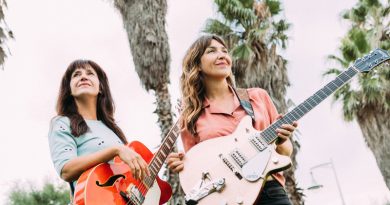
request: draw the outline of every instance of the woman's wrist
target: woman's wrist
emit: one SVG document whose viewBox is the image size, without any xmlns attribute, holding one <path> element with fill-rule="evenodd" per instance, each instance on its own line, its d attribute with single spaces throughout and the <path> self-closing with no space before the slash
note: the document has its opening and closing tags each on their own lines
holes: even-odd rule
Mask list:
<svg viewBox="0 0 390 205">
<path fill-rule="evenodd" d="M 118 146 L 114 146 L 114 150 L 115 156 L 118 156 L 121 152 L 122 148 L 123 150 L 123 145 L 116 145 Z"/>
</svg>

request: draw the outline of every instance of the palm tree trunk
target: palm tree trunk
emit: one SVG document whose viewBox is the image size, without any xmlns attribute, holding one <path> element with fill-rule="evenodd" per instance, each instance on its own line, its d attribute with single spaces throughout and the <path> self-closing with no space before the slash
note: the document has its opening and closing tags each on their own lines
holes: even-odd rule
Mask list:
<svg viewBox="0 0 390 205">
<path fill-rule="evenodd" d="M 155 93 L 157 104 L 157 108 L 155 112 L 158 116 L 158 123 L 162 131 L 161 137 L 164 138 L 168 133 L 173 124 L 171 109 L 171 102 L 167 84 L 166 84 L 158 88 Z M 168 204 L 173 205 L 178 205 L 185 204 L 184 196 L 184 192 L 181 188 L 179 178 L 177 173 L 170 172 L 170 170 L 166 167 L 164 174 L 167 178 L 172 188 L 173 195 Z M 177 148 L 175 145 L 172 152 L 177 152 Z"/>
<path fill-rule="evenodd" d="M 390 134 L 390 123 L 389 119 L 390 113 L 388 110 L 378 110 L 379 106 L 373 107 L 367 107 L 359 111 L 357 118 L 358 123 L 362 131 L 365 140 L 368 146 L 373 153 L 379 168 L 381 172 L 387 187 L 390 190 Z"/>
<path fill-rule="evenodd" d="M 155 112 L 158 116 L 158 121 L 161 131 L 161 138 L 165 137 L 169 130 L 173 126 L 172 118 L 170 96 L 168 89 L 169 77 L 170 53 L 167 34 L 165 28 L 165 20 L 167 9 L 167 4 L 166 0 L 144 0 L 140 1 L 130 0 L 114 0 L 115 7 L 120 11 L 127 34 L 136 71 L 144 87 L 147 91 L 154 90 L 156 99 L 156 108 Z M 168 169 L 166 176 L 173 189 L 173 196 L 168 204 L 181 204 L 184 198 L 184 195 L 180 187 L 178 175 L 170 173 Z"/>
</svg>

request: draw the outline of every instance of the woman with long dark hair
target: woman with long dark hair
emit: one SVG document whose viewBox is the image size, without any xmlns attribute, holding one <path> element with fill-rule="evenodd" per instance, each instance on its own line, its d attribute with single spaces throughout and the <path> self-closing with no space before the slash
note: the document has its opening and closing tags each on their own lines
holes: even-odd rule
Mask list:
<svg viewBox="0 0 390 205">
<path fill-rule="evenodd" d="M 232 60 L 224 42 L 220 37 L 213 35 L 210 35 L 201 37 L 194 42 L 185 55 L 182 65 L 183 69 L 180 81 L 183 104 L 183 110 L 181 114 L 181 124 L 183 129 L 181 133 L 184 149 L 186 152 L 196 145 L 210 139 L 230 135 L 237 127 L 243 117 L 248 115 L 248 111 L 241 105 L 235 89 L 232 73 Z M 250 88 L 246 90 L 250 104 L 254 112 L 253 127 L 260 131 L 266 128 L 272 123 L 280 117 L 270 97 L 265 90 L 258 88 Z M 281 173 L 276 173 L 266 179 L 266 182 L 257 204 L 276 204 L 283 205 L 291 204 L 284 188 L 285 179 Z M 278 138 L 275 149 L 279 154 L 290 156 L 292 152 L 292 144 L 289 138 L 297 125 L 295 121 L 292 125 L 288 124 L 283 124 L 277 131 Z M 171 153 L 168 158 L 167 163 L 169 168 L 175 172 L 179 172 L 185 169 L 183 161 L 184 153 Z M 214 147 L 211 149 L 218 149 L 218 147 Z"/>
<path fill-rule="evenodd" d="M 142 179 L 149 174 L 147 164 L 138 153 L 126 146 L 127 140 L 123 132 L 117 125 L 114 119 L 114 103 L 111 94 L 107 77 L 102 68 L 97 64 L 90 60 L 74 60 L 68 67 L 62 79 L 57 104 L 57 116 L 52 119 L 49 134 L 49 144 L 52 160 L 55 168 L 60 177 L 71 184 L 72 192 L 74 189 L 76 181 L 83 172 L 100 163 L 108 162 L 117 156 L 128 165 L 135 179 Z"/>
</svg>

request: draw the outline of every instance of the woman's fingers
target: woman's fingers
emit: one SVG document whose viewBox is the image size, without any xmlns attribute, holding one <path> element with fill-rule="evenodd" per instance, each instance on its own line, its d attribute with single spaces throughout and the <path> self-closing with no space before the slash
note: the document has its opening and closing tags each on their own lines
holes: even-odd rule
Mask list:
<svg viewBox="0 0 390 205">
<path fill-rule="evenodd" d="M 293 123 L 294 124 L 283 124 L 281 127 L 281 128 L 289 131 L 292 132 L 295 130 L 297 125 Z"/>
<path fill-rule="evenodd" d="M 171 163 L 170 167 L 168 168 L 170 169 L 174 172 L 179 172 L 183 169 L 184 165 L 183 161 L 179 160 L 176 161 Z"/>
<path fill-rule="evenodd" d="M 134 179 L 135 177 L 135 175 L 134 175 L 136 171 L 135 165 L 131 162 L 129 163 L 127 163 L 133 176 Z"/>
<path fill-rule="evenodd" d="M 172 153 L 168 155 L 167 164 L 169 169 L 174 172 L 178 172 L 182 170 L 184 166 L 182 159 L 183 159 L 184 155 L 183 151 L 178 153 Z"/>
<path fill-rule="evenodd" d="M 139 163 L 137 159 L 133 159 L 132 162 L 133 166 L 134 164 L 135 170 L 133 174 L 133 177 L 136 179 L 141 179 L 142 173 Z"/>
<path fill-rule="evenodd" d="M 140 155 L 133 150 L 129 148 L 125 147 L 127 148 L 122 149 L 121 153 L 119 155 L 123 162 L 124 161 L 129 167 L 131 172 L 134 179 L 143 180 L 146 176 L 150 176 L 150 171 L 149 173 L 148 165 Z"/>
<path fill-rule="evenodd" d="M 184 164 L 182 163 L 178 165 L 173 171 L 178 173 L 179 172 L 183 170 L 184 166 Z"/>
<path fill-rule="evenodd" d="M 283 136 L 288 137 L 293 133 L 291 131 L 284 129 L 277 129 L 278 135 L 279 136 Z"/>
</svg>

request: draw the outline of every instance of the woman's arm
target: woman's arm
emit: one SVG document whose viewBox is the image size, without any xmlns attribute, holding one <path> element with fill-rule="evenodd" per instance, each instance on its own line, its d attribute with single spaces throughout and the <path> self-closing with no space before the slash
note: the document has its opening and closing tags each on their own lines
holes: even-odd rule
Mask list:
<svg viewBox="0 0 390 205">
<path fill-rule="evenodd" d="M 61 178 L 66 181 L 71 182 L 77 180 L 82 173 L 92 167 L 104 162 L 106 162 L 112 159 L 116 156 L 120 157 L 122 161 L 129 165 L 134 178 L 139 179 L 143 179 L 146 175 L 150 175 L 147 164 L 140 155 L 130 148 L 123 145 L 119 145 L 104 149 L 94 153 L 74 158 L 65 163 L 61 171 Z"/>
</svg>

